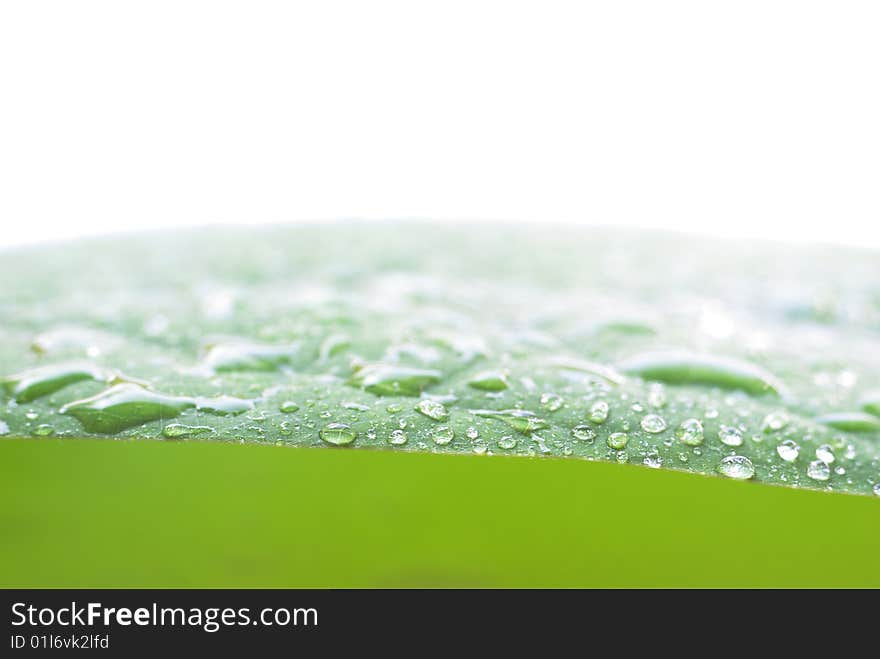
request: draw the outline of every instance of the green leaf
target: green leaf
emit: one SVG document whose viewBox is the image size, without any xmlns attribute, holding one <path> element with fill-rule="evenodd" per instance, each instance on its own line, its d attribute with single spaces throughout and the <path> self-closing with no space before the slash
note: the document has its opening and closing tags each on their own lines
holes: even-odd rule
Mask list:
<svg viewBox="0 0 880 659">
<path fill-rule="evenodd" d="M 24 249 L 4 254 L 0 274 L 8 285 L 0 289 L 1 434 L 11 438 L 110 438 L 274 444 L 337 451 L 373 450 L 562 458 L 584 467 L 584 460 L 610 462 L 616 474 L 647 466 L 777 485 L 870 495 L 880 492 L 880 350 L 880 258 L 867 251 L 712 243 L 678 236 L 495 225 L 461 227 L 355 223 L 242 231 L 209 229 Z"/>
</svg>

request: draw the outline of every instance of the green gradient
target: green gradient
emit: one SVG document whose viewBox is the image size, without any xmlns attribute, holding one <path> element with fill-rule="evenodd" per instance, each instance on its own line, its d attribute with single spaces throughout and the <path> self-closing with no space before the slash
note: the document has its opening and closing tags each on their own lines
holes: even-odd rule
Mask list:
<svg viewBox="0 0 880 659">
<path fill-rule="evenodd" d="M 880 586 L 880 499 L 774 487 L 674 472 L 577 460 L 438 455 L 342 449 L 314 450 L 252 445 L 50 439 L 0 441 L 0 529 L 0 585 L 7 587 L 266 587 L 481 586 L 521 587 L 636 586 L 667 587 L 705 586 Z"/>
</svg>

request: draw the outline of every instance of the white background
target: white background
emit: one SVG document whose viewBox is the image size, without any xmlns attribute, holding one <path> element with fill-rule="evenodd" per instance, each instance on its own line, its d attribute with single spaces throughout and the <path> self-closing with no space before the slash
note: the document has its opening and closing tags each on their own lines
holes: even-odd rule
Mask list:
<svg viewBox="0 0 880 659">
<path fill-rule="evenodd" d="M 211 223 L 255 223 L 352 217 L 534 220 L 635 225 L 727 235 L 880 245 L 880 3 L 783 1 L 512 2 L 456 1 L 357 2 L 75 1 L 4 0 L 0 6 L 0 245 L 132 229 Z"/>
</svg>

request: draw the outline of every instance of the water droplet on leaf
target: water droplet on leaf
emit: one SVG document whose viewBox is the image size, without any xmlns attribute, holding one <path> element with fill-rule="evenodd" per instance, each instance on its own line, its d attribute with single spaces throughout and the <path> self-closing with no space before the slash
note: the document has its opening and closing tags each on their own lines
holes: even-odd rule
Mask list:
<svg viewBox="0 0 880 659">
<path fill-rule="evenodd" d="M 724 457 L 721 461 L 719 468 L 720 473 L 729 478 L 740 480 L 747 480 L 754 476 L 755 470 L 751 461 L 746 456 L 733 455 Z"/>
<path fill-rule="evenodd" d="M 683 421 L 678 428 L 676 432 L 676 438 L 684 444 L 691 446 L 697 446 L 702 444 L 704 440 L 704 432 L 702 422 L 698 419 L 694 418 L 690 418 Z"/>
<path fill-rule="evenodd" d="M 642 418 L 640 425 L 644 431 L 653 434 L 657 434 L 666 430 L 667 424 L 664 418 L 655 414 L 649 414 Z"/>
<path fill-rule="evenodd" d="M 354 442 L 357 436 L 357 432 L 353 430 L 350 426 L 340 423 L 331 423 L 320 430 L 319 435 L 322 440 L 330 444 L 338 446 L 348 445 Z"/>
<path fill-rule="evenodd" d="M 448 418 L 449 412 L 443 404 L 437 401 L 428 399 L 421 399 L 416 407 L 416 410 L 433 420 L 440 421 Z"/>
</svg>

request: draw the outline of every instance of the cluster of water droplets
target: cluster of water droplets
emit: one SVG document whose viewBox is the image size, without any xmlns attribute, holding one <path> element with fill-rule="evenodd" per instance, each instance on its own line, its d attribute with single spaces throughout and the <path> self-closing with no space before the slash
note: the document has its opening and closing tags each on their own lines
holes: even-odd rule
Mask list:
<svg viewBox="0 0 880 659">
<path fill-rule="evenodd" d="M 864 369 L 832 361 L 809 367 L 809 389 L 792 376 L 798 361 L 779 358 L 782 332 L 771 323 L 739 323 L 752 303 L 747 295 L 738 309 L 680 299 L 646 281 L 643 289 L 663 298 L 602 298 L 610 279 L 583 280 L 575 295 L 556 282 L 540 290 L 465 280 L 459 285 L 438 265 L 439 278 L 406 271 L 368 272 L 338 267 L 309 283 L 298 283 L 279 257 L 271 274 L 191 287 L 194 304 L 181 304 L 172 285 L 165 292 L 176 304 L 130 310 L 126 299 L 84 300 L 72 296 L 68 315 L 83 322 L 44 328 L 36 312 L 28 322 L 40 331 L 6 335 L 9 352 L 0 354 L 3 369 L 0 435 L 38 437 L 120 436 L 184 440 L 245 441 L 300 446 L 387 448 L 391 450 L 576 458 L 668 468 L 805 487 L 877 493 L 880 480 L 877 441 L 880 437 L 880 395 Z M 829 348 L 815 326 L 829 318 L 813 308 L 789 310 L 781 323 L 811 323 L 805 337 L 818 355 Z M 580 295 L 611 304 L 577 305 Z M 700 349 L 667 349 L 676 344 Z M 399 253 L 390 262 L 405 262 Z"/>
</svg>

